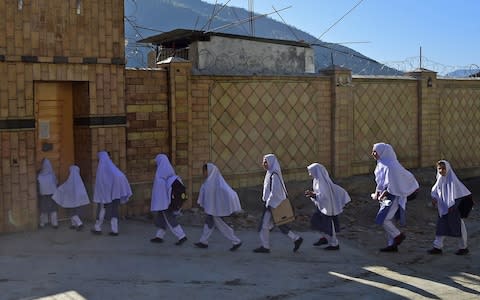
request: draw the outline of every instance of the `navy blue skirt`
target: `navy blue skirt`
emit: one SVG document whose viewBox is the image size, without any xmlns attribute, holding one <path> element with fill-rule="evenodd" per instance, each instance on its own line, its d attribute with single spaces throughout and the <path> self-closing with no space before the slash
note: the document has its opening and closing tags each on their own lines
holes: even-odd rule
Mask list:
<svg viewBox="0 0 480 300">
<path fill-rule="evenodd" d="M 322 213 L 317 209 L 317 211 L 312 215 L 311 220 L 311 225 L 312 229 L 322 232 L 331 236 L 333 235 L 333 228 L 332 224 L 333 224 L 335 228 L 335 232 L 339 232 L 340 231 L 340 227 L 339 223 L 338 216 L 328 216 Z"/>
<path fill-rule="evenodd" d="M 436 236 L 442 236 L 461 237 L 461 223 L 460 212 L 457 205 L 455 205 L 450 208 L 448 213 L 438 218 L 437 222 L 436 231 Z"/>
</svg>

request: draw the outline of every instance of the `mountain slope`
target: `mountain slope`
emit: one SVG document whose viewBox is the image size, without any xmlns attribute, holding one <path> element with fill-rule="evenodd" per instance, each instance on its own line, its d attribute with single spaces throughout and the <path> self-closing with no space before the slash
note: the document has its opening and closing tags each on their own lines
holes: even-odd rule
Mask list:
<svg viewBox="0 0 480 300">
<path fill-rule="evenodd" d="M 125 0 L 125 32 L 128 43 L 126 48 L 127 66 L 132 67 L 146 67 L 146 54 L 149 49 L 147 45 L 137 44 L 137 40 L 163 32 L 179 28 L 216 31 L 244 35 L 251 35 L 250 24 L 247 20 L 251 14 L 246 9 L 225 6 L 222 10 L 220 5 L 215 6 L 199 0 Z M 326 43 L 318 40 L 313 36 L 292 26 L 291 27 L 267 17 L 257 17 L 254 22 L 254 30 L 255 36 L 269 38 L 310 42 L 315 51 L 316 67 L 317 71 L 325 68 L 333 63 L 351 69 L 354 74 L 371 75 L 399 75 L 401 72 L 383 65 L 347 47 L 341 45 Z M 237 26 L 227 26 L 236 22 Z M 212 14 L 216 16 L 211 18 Z"/>
</svg>

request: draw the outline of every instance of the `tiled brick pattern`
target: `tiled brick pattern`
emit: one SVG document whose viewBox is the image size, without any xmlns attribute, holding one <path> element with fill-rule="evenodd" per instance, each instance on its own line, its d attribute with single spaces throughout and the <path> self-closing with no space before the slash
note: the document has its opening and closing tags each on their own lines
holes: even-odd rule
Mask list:
<svg viewBox="0 0 480 300">
<path fill-rule="evenodd" d="M 480 164 L 480 158 L 478 149 L 480 149 L 480 90 L 478 81 L 446 81 L 439 84 L 439 102 L 440 108 L 438 133 L 440 146 L 438 159 L 446 159 L 451 162 L 454 168 L 463 168 L 478 167 Z"/>
<path fill-rule="evenodd" d="M 353 174 L 362 174 L 370 172 L 374 169 L 375 164 L 371 156 L 372 145 L 377 142 L 387 142 L 393 146 L 400 161 L 408 168 L 416 167 L 418 154 L 418 115 L 417 80 L 390 80 L 370 78 L 354 79 L 353 98 L 354 112 L 353 142 L 354 148 L 352 162 Z"/>
<path fill-rule="evenodd" d="M 309 178 L 305 167 L 310 163 L 316 161 L 330 161 L 325 157 L 321 157 L 319 144 L 328 144 L 329 140 L 322 136 L 317 127 L 322 120 L 328 119 L 328 110 L 322 111 L 316 110 L 328 103 L 327 98 L 329 79 L 323 86 L 309 80 L 299 80 L 295 78 L 286 79 L 263 78 L 259 80 L 216 80 L 211 88 L 210 105 L 211 158 L 218 166 L 226 176 L 232 177 L 233 186 L 244 186 L 260 184 L 264 174 L 261 165 L 261 161 L 264 154 L 275 153 L 279 160 L 287 180 L 296 180 Z M 322 86 L 327 93 L 322 93 Z"/>
</svg>

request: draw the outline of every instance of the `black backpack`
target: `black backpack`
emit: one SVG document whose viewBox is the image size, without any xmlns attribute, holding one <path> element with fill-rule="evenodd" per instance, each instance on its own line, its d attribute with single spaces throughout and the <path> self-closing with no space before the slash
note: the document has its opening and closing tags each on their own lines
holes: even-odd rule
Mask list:
<svg viewBox="0 0 480 300">
<path fill-rule="evenodd" d="M 178 179 L 173 182 L 172 186 L 171 201 L 169 208 L 170 210 L 177 211 L 181 209 L 185 201 L 187 200 L 186 188 Z"/>
</svg>

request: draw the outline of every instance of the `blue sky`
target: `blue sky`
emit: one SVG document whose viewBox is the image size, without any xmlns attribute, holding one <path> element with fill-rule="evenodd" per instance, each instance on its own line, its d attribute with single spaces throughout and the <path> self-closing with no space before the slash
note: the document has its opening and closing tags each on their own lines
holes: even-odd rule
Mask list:
<svg viewBox="0 0 480 300">
<path fill-rule="evenodd" d="M 422 46 L 423 66 L 441 72 L 446 72 L 456 68 L 480 66 L 480 1 L 471 0 L 312 0 L 253 0 L 255 12 L 261 14 L 273 12 L 273 7 L 278 10 L 291 6 L 280 13 L 285 22 L 322 39 L 327 42 L 369 42 L 367 43 L 349 43 L 344 45 L 354 49 L 365 55 L 383 63 L 391 63 L 418 64 L 419 50 Z M 228 5 L 248 9 L 249 0 L 231 0 Z M 275 13 L 269 17 L 283 22 Z M 328 28 L 343 17 L 343 19 L 328 31 Z M 202 0 L 209 3 L 214 4 L 216 0 Z M 358 6 L 344 17 L 347 12 L 361 2 Z M 218 3 L 224 3 L 229 0 L 218 0 Z"/>
</svg>

